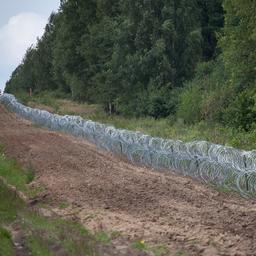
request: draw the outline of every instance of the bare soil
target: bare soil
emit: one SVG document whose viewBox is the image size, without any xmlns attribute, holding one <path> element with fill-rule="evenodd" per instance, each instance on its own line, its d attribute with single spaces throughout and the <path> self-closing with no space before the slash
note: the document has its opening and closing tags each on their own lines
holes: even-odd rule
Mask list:
<svg viewBox="0 0 256 256">
<path fill-rule="evenodd" d="M 222 193 L 206 185 L 187 177 L 183 177 L 170 173 L 161 173 L 131 165 L 126 161 L 101 150 L 84 140 L 75 138 L 68 135 L 39 128 L 9 112 L 0 104 L 0 143 L 6 145 L 6 154 L 16 159 L 25 166 L 32 166 L 36 171 L 36 184 L 45 188 L 50 197 L 54 199 L 53 204 L 55 211 L 63 216 L 71 216 L 78 219 L 84 224 L 94 230 L 120 231 L 132 240 L 144 239 L 147 243 L 166 245 L 170 249 L 171 255 L 175 255 L 178 250 L 186 251 L 190 255 L 256 255 L 256 205 L 254 200 L 242 198 L 238 195 Z M 68 202 L 68 207 L 64 209 L 59 208 L 60 202 Z"/>
</svg>

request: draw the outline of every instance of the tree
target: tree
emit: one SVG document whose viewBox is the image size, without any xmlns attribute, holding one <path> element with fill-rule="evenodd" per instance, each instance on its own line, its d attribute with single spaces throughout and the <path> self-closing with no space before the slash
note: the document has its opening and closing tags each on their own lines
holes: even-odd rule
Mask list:
<svg viewBox="0 0 256 256">
<path fill-rule="evenodd" d="M 182 87 L 186 80 L 193 78 L 197 64 L 203 59 L 209 59 L 213 58 L 216 46 L 215 33 L 222 24 L 221 19 L 223 12 L 220 6 L 220 0 L 70 0 L 61 0 L 59 12 L 51 15 L 43 37 L 38 40 L 37 44 L 25 58 L 22 64 L 13 75 L 8 83 L 8 89 L 17 88 L 24 88 L 24 84 L 29 81 L 37 94 L 45 90 L 59 90 L 66 93 L 70 93 L 73 99 L 80 101 L 85 101 L 103 104 L 107 111 L 140 116 L 149 115 L 156 117 L 172 115 L 177 103 L 173 96 L 176 89 Z M 27 76 L 30 69 L 30 77 Z"/>
<path fill-rule="evenodd" d="M 243 89 L 249 86 L 255 86 L 256 78 L 256 14 L 256 2 L 249 0 L 224 0 L 224 7 L 226 12 L 224 34 L 220 41 L 220 46 L 222 47 L 224 59 L 225 66 L 230 75 L 230 82 L 238 87 L 238 88 Z"/>
</svg>

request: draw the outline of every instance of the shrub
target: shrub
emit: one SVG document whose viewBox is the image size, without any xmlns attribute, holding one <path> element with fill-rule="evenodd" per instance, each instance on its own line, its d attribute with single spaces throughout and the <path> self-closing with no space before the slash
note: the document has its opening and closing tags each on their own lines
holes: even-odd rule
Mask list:
<svg viewBox="0 0 256 256">
<path fill-rule="evenodd" d="M 178 107 L 177 113 L 177 117 L 183 119 L 185 123 L 189 124 L 193 124 L 200 121 L 202 118 L 201 108 L 202 104 L 202 89 L 198 86 L 189 86 L 181 93 L 180 98 L 180 103 Z"/>
<path fill-rule="evenodd" d="M 251 92 L 248 92 L 244 91 L 237 96 L 233 102 L 229 105 L 225 111 L 225 119 L 229 125 L 234 127 L 236 128 L 240 128 L 246 131 L 247 131 L 251 130 L 253 126 L 256 122 L 256 103 L 254 98 L 251 94 Z"/>
</svg>

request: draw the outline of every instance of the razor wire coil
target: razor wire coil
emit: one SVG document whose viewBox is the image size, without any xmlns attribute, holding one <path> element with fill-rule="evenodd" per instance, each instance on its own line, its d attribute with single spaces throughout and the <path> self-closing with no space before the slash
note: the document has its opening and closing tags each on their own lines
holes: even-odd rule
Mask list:
<svg viewBox="0 0 256 256">
<path fill-rule="evenodd" d="M 256 150 L 250 151 L 244 151 L 229 147 L 215 144 L 205 141 L 196 141 L 185 143 L 181 141 L 154 137 L 139 132 L 122 129 L 117 129 L 113 126 L 103 124 L 75 116 L 52 114 L 44 110 L 35 109 L 25 106 L 18 102 L 14 96 L 10 94 L 5 94 L 0 97 L 0 102 L 22 117 L 31 121 L 36 124 L 46 127 L 52 130 L 63 131 L 82 138 L 86 139 L 99 147 L 119 155 L 127 157 L 132 163 L 160 170 L 170 170 L 202 180 L 202 181 L 224 187 L 231 190 L 236 191 L 243 195 L 254 195 L 256 191 Z"/>
</svg>

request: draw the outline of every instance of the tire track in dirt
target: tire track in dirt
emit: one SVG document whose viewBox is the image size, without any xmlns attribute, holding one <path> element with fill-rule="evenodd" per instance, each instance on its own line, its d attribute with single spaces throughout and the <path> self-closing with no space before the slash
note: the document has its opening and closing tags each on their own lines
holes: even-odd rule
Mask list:
<svg viewBox="0 0 256 256">
<path fill-rule="evenodd" d="M 247 200 L 236 195 L 220 193 L 209 187 L 190 178 L 178 176 L 170 173 L 159 173 L 143 168 L 136 167 L 119 158 L 100 150 L 86 141 L 65 134 L 54 132 L 39 128 L 9 112 L 0 104 L 0 143 L 6 145 L 6 153 L 26 166 L 32 165 L 37 172 L 36 183 L 44 187 L 52 198 L 56 200 L 56 211 L 63 215 L 75 215 L 83 223 L 93 229 L 101 229 L 120 231 L 126 234 L 132 239 L 143 239 L 151 243 L 166 244 L 173 253 L 181 249 L 187 251 L 191 255 L 256 255 L 256 203 L 252 200 Z M 71 206 L 64 210 L 57 209 L 58 204 L 64 200 L 68 201 Z"/>
</svg>

